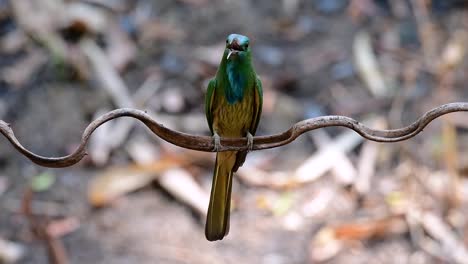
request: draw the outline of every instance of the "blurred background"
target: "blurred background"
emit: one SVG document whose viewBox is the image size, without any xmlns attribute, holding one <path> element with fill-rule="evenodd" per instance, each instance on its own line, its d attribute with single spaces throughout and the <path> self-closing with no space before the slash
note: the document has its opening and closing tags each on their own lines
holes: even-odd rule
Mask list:
<svg viewBox="0 0 468 264">
<path fill-rule="evenodd" d="M 50 169 L 37 166 L 16 152 L 6 139 L 0 139 L 0 263 L 429 263 L 468 263 L 468 114 L 456 113 L 437 119 L 415 138 L 399 143 L 385 144 L 366 141 L 352 131 L 341 128 L 320 129 L 303 135 L 291 144 L 276 149 L 252 152 L 234 180 L 230 235 L 220 242 L 208 242 L 203 234 L 215 154 L 185 150 L 162 141 L 135 119 L 122 118 L 106 124 L 95 131 L 88 146 L 89 155 L 74 167 L 60 169 Z M 86 126 L 100 115 L 116 108 L 129 107 L 145 110 L 159 122 L 172 129 L 198 135 L 208 135 L 203 102 L 207 82 L 216 72 L 228 33 L 237 33 L 250 36 L 255 67 L 263 82 L 265 102 L 257 136 L 282 132 L 299 120 L 325 115 L 346 115 L 377 129 L 397 128 L 407 125 L 425 112 L 441 104 L 467 100 L 468 0 L 324 0 L 240 1 L 218 0 L 88 0 L 84 1 L 48 0 L 0 1 L 0 119 L 10 123 L 21 143 L 33 152 L 46 156 L 66 155 L 75 149 Z"/>
</svg>

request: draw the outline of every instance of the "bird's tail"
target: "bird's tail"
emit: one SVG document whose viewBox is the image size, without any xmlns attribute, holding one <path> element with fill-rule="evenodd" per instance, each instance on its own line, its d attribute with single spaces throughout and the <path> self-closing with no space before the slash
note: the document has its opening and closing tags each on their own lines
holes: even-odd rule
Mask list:
<svg viewBox="0 0 468 264">
<path fill-rule="evenodd" d="M 221 152 L 217 153 L 210 198 L 209 206 L 207 216 L 205 231 L 206 238 L 210 241 L 220 240 L 229 233 L 229 228 L 230 207 L 231 199 L 232 180 L 233 172 L 233 168 L 236 161 L 236 152 L 227 151 L 229 152 Z"/>
</svg>

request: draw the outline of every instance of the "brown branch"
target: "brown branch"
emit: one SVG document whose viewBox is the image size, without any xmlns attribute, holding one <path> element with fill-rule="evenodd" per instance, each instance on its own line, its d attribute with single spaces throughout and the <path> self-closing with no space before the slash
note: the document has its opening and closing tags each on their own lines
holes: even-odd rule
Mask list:
<svg viewBox="0 0 468 264">
<path fill-rule="evenodd" d="M 55 167 L 55 168 L 72 166 L 81 160 L 86 154 L 85 148 L 90 137 L 94 130 L 103 124 L 113 119 L 121 117 L 131 117 L 139 120 L 143 123 L 155 134 L 161 138 L 171 143 L 180 147 L 195 150 L 209 152 L 213 152 L 214 146 L 212 137 L 192 135 L 172 130 L 159 123 L 150 117 L 146 112 L 140 110 L 125 108 L 110 111 L 90 123 L 83 133 L 80 145 L 74 152 L 66 156 L 60 157 L 44 157 L 33 153 L 22 146 L 15 136 L 9 124 L 0 119 L 0 131 L 11 143 L 19 152 L 28 158 L 33 162 L 44 167 Z M 443 115 L 454 112 L 468 111 L 468 103 L 462 102 L 446 104 L 433 109 L 427 112 L 416 121 L 408 126 L 399 129 L 387 130 L 377 130 L 369 128 L 357 121 L 351 118 L 343 116 L 325 116 L 304 120 L 295 124 L 288 130 L 282 133 L 268 136 L 258 136 L 254 138 L 253 150 L 257 150 L 273 148 L 288 144 L 304 133 L 316 129 L 325 127 L 338 126 L 346 127 L 353 130 L 365 138 L 373 141 L 382 142 L 395 142 L 404 140 L 413 137 L 423 130 L 431 121 Z M 222 138 L 219 151 L 238 150 L 244 150 L 248 147 L 246 138 Z"/>
</svg>

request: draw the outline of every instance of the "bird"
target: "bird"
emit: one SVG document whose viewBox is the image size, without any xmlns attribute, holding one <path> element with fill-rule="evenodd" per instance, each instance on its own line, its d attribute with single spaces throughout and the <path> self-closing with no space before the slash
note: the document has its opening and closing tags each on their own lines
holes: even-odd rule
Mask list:
<svg viewBox="0 0 468 264">
<path fill-rule="evenodd" d="M 205 99 L 205 111 L 208 123 L 214 142 L 214 152 L 221 147 L 220 137 L 232 138 L 247 137 L 247 149 L 240 151 L 229 151 L 217 152 L 214 170 L 210 197 L 205 228 L 205 235 L 208 241 L 222 240 L 229 233 L 231 194 L 233 174 L 244 162 L 248 152 L 253 146 L 253 138 L 258 126 L 262 109 L 263 99 L 262 84 L 255 71 L 252 61 L 252 55 L 249 38 L 239 34 L 231 34 L 227 37 L 224 52 L 215 77 L 209 81 Z"/>
</svg>

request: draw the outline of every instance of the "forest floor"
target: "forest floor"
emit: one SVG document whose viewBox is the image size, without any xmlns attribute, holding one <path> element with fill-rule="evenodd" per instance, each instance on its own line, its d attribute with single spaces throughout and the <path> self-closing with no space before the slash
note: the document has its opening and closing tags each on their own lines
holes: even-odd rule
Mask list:
<svg viewBox="0 0 468 264">
<path fill-rule="evenodd" d="M 280 148 L 251 152 L 233 182 L 230 234 L 221 241 L 211 243 L 204 238 L 204 227 L 215 154 L 181 149 L 160 140 L 138 121 L 124 118 L 103 126 L 95 131 L 88 146 L 88 156 L 70 168 L 51 169 L 38 166 L 19 154 L 5 138 L 0 141 L 0 261 L 22 263 L 164 263 L 467 263 L 468 255 L 468 140 L 468 114 L 456 113 L 436 120 L 414 138 L 398 143 L 377 143 L 365 140 L 346 128 L 330 128 L 313 131 Z M 34 1 L 0 1 L 0 119 L 9 123 L 21 143 L 35 153 L 45 156 L 67 155 L 76 148 L 87 125 L 101 114 L 116 108 L 130 107 L 145 110 L 159 122 L 172 129 L 198 135 L 210 135 L 204 113 L 204 94 L 208 80 L 216 73 L 227 35 L 234 32 L 250 36 L 255 68 L 263 83 L 264 107 L 257 135 L 268 135 L 285 131 L 297 121 L 324 115 L 345 115 L 378 129 L 400 128 L 413 122 L 425 112 L 442 104 L 468 100 L 467 79 L 468 15 L 464 1 L 291 0 L 277 1 L 140 0 Z"/>
</svg>

